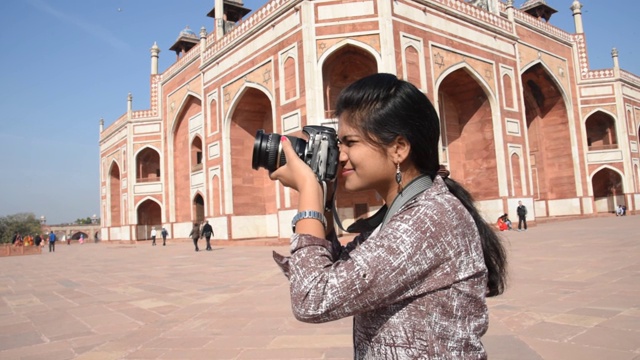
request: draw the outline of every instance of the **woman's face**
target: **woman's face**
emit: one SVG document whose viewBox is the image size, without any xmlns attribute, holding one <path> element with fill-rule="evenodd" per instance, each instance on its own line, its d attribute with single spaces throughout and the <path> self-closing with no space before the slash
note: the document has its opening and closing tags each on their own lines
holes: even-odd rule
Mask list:
<svg viewBox="0 0 640 360">
<path fill-rule="evenodd" d="M 350 191 L 359 191 L 372 189 L 378 192 L 385 200 L 391 191 L 397 191 L 397 184 L 395 180 L 396 167 L 389 155 L 389 149 L 367 142 L 366 138 L 362 135 L 360 131 L 352 127 L 340 118 L 338 130 L 338 136 L 340 143 L 339 147 L 340 151 L 339 159 L 341 167 L 341 173 L 345 182 L 345 188 Z"/>
</svg>

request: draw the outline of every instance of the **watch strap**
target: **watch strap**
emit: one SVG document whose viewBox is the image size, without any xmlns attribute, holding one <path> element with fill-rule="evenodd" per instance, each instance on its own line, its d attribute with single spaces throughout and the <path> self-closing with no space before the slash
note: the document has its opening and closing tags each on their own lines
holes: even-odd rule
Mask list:
<svg viewBox="0 0 640 360">
<path fill-rule="evenodd" d="M 292 221 L 292 231 L 295 232 L 295 230 L 297 222 L 303 219 L 315 219 L 321 222 L 325 230 L 327 226 L 327 222 L 325 216 L 321 213 L 317 211 L 313 210 L 305 210 L 297 213 L 294 217 Z"/>
</svg>

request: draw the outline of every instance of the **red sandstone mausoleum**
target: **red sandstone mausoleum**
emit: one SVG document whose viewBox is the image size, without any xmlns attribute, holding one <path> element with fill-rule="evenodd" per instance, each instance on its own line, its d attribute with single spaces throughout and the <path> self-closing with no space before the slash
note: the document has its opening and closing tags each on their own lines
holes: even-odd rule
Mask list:
<svg viewBox="0 0 640 360">
<path fill-rule="evenodd" d="M 299 136 L 304 125 L 336 126 L 332 112 L 338 93 L 355 79 L 377 72 L 392 73 L 415 84 L 437 106 L 442 124 L 441 163 L 471 192 L 487 220 L 493 222 L 502 213 L 514 214 L 519 200 L 529 208 L 529 220 L 610 212 L 623 203 L 630 212 L 640 208 L 640 155 L 638 151 L 640 114 L 640 77 L 620 69 L 617 51 L 613 48 L 611 69 L 593 70 L 589 65 L 580 2 L 567 0 L 575 22 L 575 33 L 568 33 L 549 24 L 555 11 L 542 0 L 529 0 L 517 8 L 512 0 L 349 0 L 343 1 L 271 0 L 250 15 L 242 1 L 217 0 L 208 15 L 214 18 L 212 32 L 183 30 L 170 50 L 176 53 L 176 62 L 160 73 L 158 67 L 159 46 L 151 47 L 150 110 L 133 110 L 130 95 L 127 112 L 107 127 L 100 128 L 101 240 L 147 240 L 151 227 L 167 228 L 171 237 L 187 237 L 194 222 L 208 220 L 214 227 L 217 240 L 290 237 L 296 193 L 268 179 L 266 170 L 253 171 L 250 164 L 256 130 Z M 339 192 L 338 209 L 345 225 L 380 208 L 381 202 L 373 193 L 351 194 Z"/>
</svg>

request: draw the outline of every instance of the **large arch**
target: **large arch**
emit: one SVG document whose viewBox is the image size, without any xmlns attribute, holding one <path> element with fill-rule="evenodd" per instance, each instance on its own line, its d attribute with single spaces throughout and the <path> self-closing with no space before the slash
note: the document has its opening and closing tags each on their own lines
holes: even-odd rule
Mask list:
<svg viewBox="0 0 640 360">
<path fill-rule="evenodd" d="M 270 134 L 280 130 L 275 129 L 273 116 L 274 112 L 271 99 L 267 90 L 258 86 L 247 84 L 238 94 L 234 101 L 230 114 L 228 146 L 231 172 L 224 177 L 230 180 L 232 195 L 232 207 L 234 215 L 260 215 L 271 214 L 277 212 L 276 195 L 276 184 L 269 179 L 267 171 L 261 167 L 257 173 L 252 167 L 253 147 L 257 131 L 263 129 L 265 134 Z"/>
<path fill-rule="evenodd" d="M 135 156 L 136 172 L 136 182 L 147 182 L 160 181 L 161 174 L 160 165 L 161 164 L 160 157 L 160 152 L 156 149 L 149 146 L 146 146 L 139 150 Z"/>
<path fill-rule="evenodd" d="M 623 175 L 616 169 L 609 166 L 604 166 L 593 172 L 591 179 L 596 213 L 608 213 L 615 212 L 618 205 L 623 205 L 625 204 L 623 184 Z"/>
<path fill-rule="evenodd" d="M 67 239 L 68 243 L 69 242 L 72 240 L 79 240 L 81 236 L 85 242 L 89 239 L 90 239 L 89 235 L 86 233 L 81 231 L 77 231 L 77 232 L 71 234 Z"/>
<path fill-rule="evenodd" d="M 136 240 L 143 240 L 150 239 L 150 233 L 152 228 L 159 230 L 162 226 L 162 206 L 158 201 L 150 197 L 147 197 L 136 206 L 136 212 L 137 216 L 136 225 Z"/>
<path fill-rule="evenodd" d="M 120 169 L 117 162 L 113 161 L 109 170 L 109 204 L 110 226 L 114 227 L 117 226 L 121 226 L 121 174 Z"/>
<path fill-rule="evenodd" d="M 527 68 L 521 75 L 524 101 L 529 155 L 534 199 L 541 200 L 559 199 L 576 196 L 576 186 L 573 157 L 571 142 L 567 141 L 571 136 L 566 102 L 563 90 L 556 80 L 542 63 L 538 62 Z"/>
<path fill-rule="evenodd" d="M 179 108 L 172 130 L 173 139 L 171 143 L 172 147 L 172 186 L 173 196 L 170 197 L 173 202 L 175 221 L 180 222 L 191 222 L 191 197 L 190 190 L 192 165 L 191 158 L 191 136 L 189 128 L 189 119 L 202 113 L 202 100 L 192 94 L 188 94 Z"/>
<path fill-rule="evenodd" d="M 338 95 L 342 90 L 355 81 L 372 74 L 378 73 L 381 61 L 379 53 L 369 45 L 352 39 L 346 39 L 332 46 L 319 58 L 319 63 L 322 68 L 322 93 L 324 116 L 325 120 L 333 118 Z M 337 193 L 345 194 L 337 197 L 337 206 L 342 209 L 347 209 L 346 218 L 352 217 L 354 219 L 361 215 L 365 215 L 371 212 L 370 206 L 375 206 L 383 204 L 374 191 L 368 191 L 356 193 L 348 193 L 344 191 L 343 181 L 339 178 Z"/>
<path fill-rule="evenodd" d="M 444 150 L 443 162 L 448 164 L 452 176 L 471 192 L 476 200 L 494 199 L 500 196 L 498 173 L 493 122 L 492 96 L 481 80 L 479 76 L 466 66 L 462 66 L 445 74 L 438 85 L 438 103 L 441 122 L 442 145 Z"/>
<path fill-rule="evenodd" d="M 332 118 L 338 96 L 342 90 L 355 81 L 364 77 L 378 72 L 378 63 L 376 59 L 370 52 L 363 48 L 350 43 L 346 43 L 329 53 L 322 63 L 323 95 L 325 118 Z"/>
</svg>

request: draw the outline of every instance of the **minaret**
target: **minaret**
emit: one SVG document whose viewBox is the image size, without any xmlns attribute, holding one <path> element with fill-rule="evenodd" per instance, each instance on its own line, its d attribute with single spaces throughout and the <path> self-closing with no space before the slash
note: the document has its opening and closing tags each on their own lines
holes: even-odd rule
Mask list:
<svg viewBox="0 0 640 360">
<path fill-rule="evenodd" d="M 127 102 L 127 112 L 130 114 L 132 111 L 132 100 L 133 98 L 131 93 L 128 93 Z"/>
<path fill-rule="evenodd" d="M 157 75 L 158 73 L 158 61 L 160 50 L 160 49 L 155 41 L 150 51 L 151 53 L 151 75 Z"/>
<path fill-rule="evenodd" d="M 200 40 L 201 52 L 204 52 L 206 49 L 206 42 L 207 32 L 205 27 L 203 25 L 200 30 Z"/>
<path fill-rule="evenodd" d="M 212 10 L 214 13 L 215 30 L 216 34 L 216 40 L 220 40 L 224 34 L 224 20 L 223 15 L 224 9 L 223 0 L 215 0 L 215 6 Z M 219 11 L 215 11 L 216 8 Z"/>
<path fill-rule="evenodd" d="M 242 0 L 215 0 L 215 7 L 206 15 L 215 19 L 214 30 L 216 33 L 216 41 L 222 38 L 222 36 L 233 29 L 236 23 L 242 19 L 246 15 L 251 12 L 251 9 L 245 8 Z M 220 11 L 216 11 L 216 9 L 220 9 Z"/>
<path fill-rule="evenodd" d="M 104 120 L 102 117 L 99 122 L 99 127 L 100 133 L 103 132 L 104 128 Z"/>
<path fill-rule="evenodd" d="M 514 22 L 515 18 L 514 9 L 514 0 L 507 0 L 506 8 L 507 10 L 508 19 L 512 22 Z"/>
<path fill-rule="evenodd" d="M 617 49 L 615 48 L 613 48 L 611 54 L 613 60 L 613 64 L 614 68 L 613 67 L 614 72 L 614 76 L 619 77 L 620 77 L 620 72 L 619 57 L 619 53 Z"/>
<path fill-rule="evenodd" d="M 487 1 L 488 11 L 494 14 L 499 15 L 500 11 L 499 12 L 498 0 L 489 0 Z"/>
<path fill-rule="evenodd" d="M 583 6 L 578 0 L 574 0 L 571 7 L 570 8 L 573 12 L 575 27 L 575 32 L 578 34 L 583 34 L 584 32 L 582 18 L 582 14 L 581 9 Z"/>
</svg>

